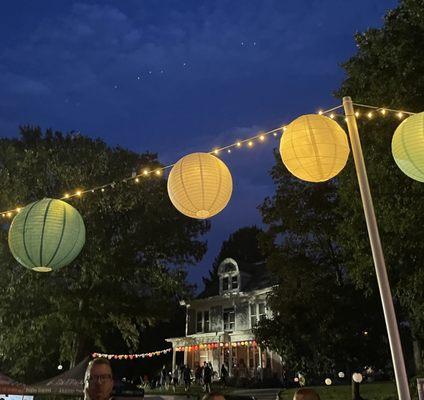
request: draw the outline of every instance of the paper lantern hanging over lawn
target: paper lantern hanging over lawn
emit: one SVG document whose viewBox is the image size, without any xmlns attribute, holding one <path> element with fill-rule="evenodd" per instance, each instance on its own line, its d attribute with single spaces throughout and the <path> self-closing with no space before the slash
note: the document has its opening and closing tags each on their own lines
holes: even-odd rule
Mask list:
<svg viewBox="0 0 424 400">
<path fill-rule="evenodd" d="M 76 209 L 67 203 L 60 200 L 46 198 L 28 205 L 20 211 L 13 220 L 9 230 L 9 247 L 16 260 L 25 267 L 40 272 L 47 272 L 58 269 L 72 262 L 79 254 L 85 242 L 85 227 L 82 217 Z"/>
<path fill-rule="evenodd" d="M 209 218 L 217 214 L 224 209 L 230 199 L 232 192 L 232 178 L 229 170 L 222 160 L 212 155 L 207 153 L 193 153 L 182 158 L 173 166 L 168 179 L 168 193 L 171 201 L 176 208 L 182 213 L 187 216 L 198 219 L 204 219 Z"/>
<path fill-rule="evenodd" d="M 290 123 L 281 138 L 280 145 L 280 153 L 283 163 L 291 173 L 300 179 L 312 182 L 320 182 L 329 180 L 338 174 L 344 167 L 346 163 L 350 152 L 347 137 L 343 129 L 333 120 L 322 115 L 311 114 L 301 116 Z"/>
<path fill-rule="evenodd" d="M 403 173 L 404 173 L 411 178 L 424 183 L 424 112 L 422 112 L 411 116 L 404 120 L 397 128 L 392 139 L 392 153 L 396 163 Z"/>
</svg>

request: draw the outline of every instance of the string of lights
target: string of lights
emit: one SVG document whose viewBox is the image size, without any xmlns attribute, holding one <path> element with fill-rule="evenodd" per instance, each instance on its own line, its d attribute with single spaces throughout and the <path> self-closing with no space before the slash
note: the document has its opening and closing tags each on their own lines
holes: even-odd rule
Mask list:
<svg viewBox="0 0 424 400">
<path fill-rule="evenodd" d="M 138 174 L 133 172 L 131 176 L 125 177 L 117 181 L 111 182 L 88 189 L 78 189 L 72 192 L 66 193 L 58 198 L 61 200 L 68 201 L 74 198 L 79 198 L 86 194 L 98 192 L 102 193 L 109 189 L 113 189 L 119 183 L 124 183 L 133 182 L 137 184 L 150 176 L 160 177 L 167 170 L 173 167 L 175 163 L 152 169 L 145 168 Z M 207 153 L 217 155 L 223 152 L 231 154 L 233 149 L 239 149 L 243 147 L 252 148 L 255 142 L 264 143 L 269 135 L 276 137 L 287 129 L 284 124 L 283 126 L 267 131 L 259 133 L 255 135 L 242 140 L 238 140 L 230 144 L 221 147 L 217 147 Z M 375 116 L 385 116 L 389 114 L 396 114 L 397 118 L 401 119 L 407 116 L 416 114 L 412 112 L 356 103 L 352 103 L 356 106 L 355 113 L 356 118 L 364 117 L 371 119 Z M 319 115 L 326 115 L 332 119 L 342 118 L 345 119 L 344 115 L 334 112 L 344 106 L 340 105 L 329 109 L 317 111 Z M 10 218 L 21 211 L 22 207 L 18 206 L 8 210 L 0 211 L 0 215 L 4 218 Z M 363 108 L 373 111 L 363 112 Z"/>
</svg>

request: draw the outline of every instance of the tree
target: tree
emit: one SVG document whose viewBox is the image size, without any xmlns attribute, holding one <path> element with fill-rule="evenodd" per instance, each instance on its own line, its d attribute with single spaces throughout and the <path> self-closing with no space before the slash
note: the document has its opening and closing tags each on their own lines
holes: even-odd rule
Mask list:
<svg viewBox="0 0 424 400">
<path fill-rule="evenodd" d="M 397 167 L 391 155 L 391 137 L 400 120 L 389 117 L 378 121 L 361 122 L 359 127 L 365 159 L 391 285 L 398 314 L 411 329 L 414 345 L 415 362 L 417 371 L 423 370 L 424 318 L 424 272 L 421 245 L 424 239 L 424 232 L 419 227 L 424 223 L 424 206 L 421 200 L 424 195 L 424 185 L 405 176 Z M 420 49 L 424 40 L 424 0 L 405 0 L 386 15 L 384 25 L 379 29 L 371 29 L 356 35 L 357 53 L 343 65 L 347 76 L 338 92 L 338 96 L 351 96 L 354 102 L 419 112 L 424 110 L 424 54 Z M 368 238 L 353 165 L 350 163 L 340 179 L 340 201 L 338 209 L 342 217 L 338 226 L 340 238 L 349 272 L 357 286 L 368 292 L 375 291 L 375 275 Z"/>
<path fill-rule="evenodd" d="M 380 346 L 384 327 L 382 319 L 374 316 L 377 303 L 374 299 L 366 299 L 361 292 L 355 290 L 346 273 L 335 227 L 340 219 L 335 211 L 338 203 L 337 180 L 317 184 L 300 181 L 287 171 L 277 152 L 276 164 L 270 172 L 277 188 L 274 197 L 265 199 L 261 209 L 263 219 L 268 228 L 261 238 L 261 246 L 269 255 L 267 265 L 280 284 L 274 288 L 268 300 L 268 304 L 272 312 L 272 318 L 261 320 L 255 332 L 261 344 L 275 350 L 280 354 L 287 368 L 317 375 L 331 372 L 338 368 L 347 369 L 372 364 L 382 368 L 388 358 L 388 346 Z"/>
<path fill-rule="evenodd" d="M 7 245 L 7 231 L 10 221 L 3 218 L 2 243 L 0 247 L 2 300 L 0 306 L 0 319 L 3 327 L 0 337 L 1 365 L 18 378 L 37 379 L 52 372 L 58 361 L 67 361 L 72 365 L 92 351 L 138 350 L 143 328 L 168 317 L 176 296 L 191 291 L 185 282 L 186 272 L 180 266 L 199 262 L 207 246 L 199 237 L 209 229 L 209 223 L 190 219 L 177 212 L 171 204 L 167 195 L 165 180 L 159 177 L 147 178 L 138 184 L 133 181 L 123 182 L 122 178 L 144 168 L 154 169 L 160 166 L 157 156 L 149 153 L 139 154 L 120 148 L 109 148 L 104 142 L 73 134 L 64 134 L 48 130 L 44 133 L 38 128 L 25 127 L 21 129 L 21 139 L 2 139 L 0 149 L 0 203 L 3 209 L 24 205 L 46 196 L 61 197 L 64 193 L 114 182 L 114 186 L 88 194 L 70 201 L 80 212 L 85 222 L 87 233 L 86 244 L 81 253 L 72 264 L 56 272 L 45 274 L 35 273 L 22 267 L 12 258 Z"/>
<path fill-rule="evenodd" d="M 218 291 L 218 268 L 221 262 L 226 258 L 234 258 L 237 262 L 254 263 L 264 260 L 264 255 L 260 252 L 258 237 L 262 232 L 262 230 L 255 226 L 251 226 L 247 227 L 242 227 L 230 235 L 228 239 L 223 242 L 220 250 L 213 263 L 211 271 L 209 273 L 209 277 L 203 279 L 205 287 L 205 292 L 210 293 Z"/>
</svg>

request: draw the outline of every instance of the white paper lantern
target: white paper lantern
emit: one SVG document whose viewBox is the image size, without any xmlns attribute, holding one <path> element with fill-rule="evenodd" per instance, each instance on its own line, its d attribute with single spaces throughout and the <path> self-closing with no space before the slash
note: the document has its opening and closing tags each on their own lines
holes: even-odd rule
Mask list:
<svg viewBox="0 0 424 400">
<path fill-rule="evenodd" d="M 347 137 L 343 129 L 333 120 L 322 115 L 309 114 L 301 116 L 290 123 L 281 137 L 280 144 L 280 153 L 283 163 L 292 174 L 300 179 L 311 182 L 321 182 L 329 180 L 338 174 L 345 166 L 350 152 Z"/>
<path fill-rule="evenodd" d="M 232 192 L 232 178 L 229 170 L 222 160 L 208 153 L 192 153 L 182 158 L 173 166 L 168 179 L 168 193 L 171 201 L 176 208 L 183 214 L 196 219 L 204 219 L 209 218 L 217 214 L 224 209 L 230 199 Z"/>
</svg>

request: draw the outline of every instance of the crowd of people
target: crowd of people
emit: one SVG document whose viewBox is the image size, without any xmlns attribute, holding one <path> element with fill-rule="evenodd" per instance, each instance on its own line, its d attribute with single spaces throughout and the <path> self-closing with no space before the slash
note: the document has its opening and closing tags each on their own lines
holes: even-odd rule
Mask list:
<svg viewBox="0 0 424 400">
<path fill-rule="evenodd" d="M 193 371 L 186 365 L 176 366 L 173 371 L 168 370 L 164 365 L 160 373 L 160 374 L 149 381 L 147 375 L 142 381 L 142 387 L 153 389 L 159 388 L 169 390 L 171 387 L 175 393 L 177 386 L 184 386 L 185 391 L 189 391 L 193 382 L 203 387 L 205 392 L 208 393 L 211 391 L 211 384 L 213 380 L 215 381 L 219 380 L 224 388 L 227 384 L 229 375 L 228 368 L 223 364 L 219 372 L 214 370 L 212 363 L 204 361 L 203 365 L 198 363 Z"/>
<path fill-rule="evenodd" d="M 102 358 L 96 358 L 91 360 L 87 367 L 84 378 L 84 400 L 110 400 L 112 395 L 114 383 L 112 369 L 109 360 Z M 214 372 L 211 363 L 204 362 L 203 366 L 198 366 L 195 371 L 195 378 L 199 380 L 197 382 L 203 386 L 206 393 L 202 400 L 226 400 L 225 396 L 221 393 L 211 391 L 211 381 Z M 169 374 L 164 365 L 161 372 L 161 384 L 166 385 L 166 382 L 171 383 L 174 387 L 178 384 L 183 383 L 186 390 L 190 389 L 192 378 L 191 369 L 186 365 L 177 367 Z M 293 400 L 320 400 L 319 396 L 313 389 L 301 388 L 294 394 Z M 228 371 L 225 365 L 221 366 L 221 381 L 224 377 L 228 377 Z M 169 382 L 169 376 L 172 378 Z"/>
</svg>

